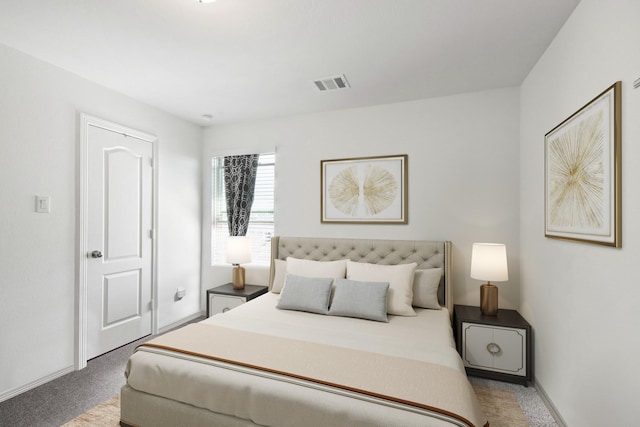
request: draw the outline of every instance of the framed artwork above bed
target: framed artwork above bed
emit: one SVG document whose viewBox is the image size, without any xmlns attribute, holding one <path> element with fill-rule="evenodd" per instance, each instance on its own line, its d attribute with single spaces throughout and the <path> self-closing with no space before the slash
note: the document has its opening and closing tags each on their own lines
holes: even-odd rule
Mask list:
<svg viewBox="0 0 640 427">
<path fill-rule="evenodd" d="M 621 243 L 621 82 L 616 82 L 576 112 L 545 135 L 545 237 L 620 247 Z"/>
<path fill-rule="evenodd" d="M 407 214 L 408 202 L 407 155 L 389 155 L 391 156 L 368 157 L 328 160 L 321 160 L 321 223 L 395 224 L 408 224 Z"/>
</svg>

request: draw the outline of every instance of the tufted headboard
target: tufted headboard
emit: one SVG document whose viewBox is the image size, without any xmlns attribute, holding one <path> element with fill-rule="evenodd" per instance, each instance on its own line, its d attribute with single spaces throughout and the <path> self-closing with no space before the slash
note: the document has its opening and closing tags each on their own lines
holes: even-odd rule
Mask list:
<svg viewBox="0 0 640 427">
<path fill-rule="evenodd" d="M 275 269 L 274 259 L 286 260 L 287 257 L 320 261 L 332 261 L 342 259 L 349 259 L 356 262 L 362 262 L 391 265 L 417 262 L 417 269 L 443 268 L 443 276 L 439 287 L 438 298 L 441 305 L 447 307 L 453 314 L 453 304 L 451 284 L 451 242 L 446 241 L 360 239 L 295 237 L 274 236 L 271 241 L 271 265 L 269 287 L 273 284 Z"/>
</svg>

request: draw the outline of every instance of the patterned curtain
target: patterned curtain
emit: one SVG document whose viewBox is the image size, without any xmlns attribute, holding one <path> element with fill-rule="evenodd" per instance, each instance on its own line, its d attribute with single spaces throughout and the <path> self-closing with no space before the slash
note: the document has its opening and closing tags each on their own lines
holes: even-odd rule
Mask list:
<svg viewBox="0 0 640 427">
<path fill-rule="evenodd" d="M 245 236 L 248 228 L 251 209 L 253 202 L 259 154 L 228 156 L 224 157 L 224 181 L 227 210 L 229 233 L 230 236 Z"/>
</svg>

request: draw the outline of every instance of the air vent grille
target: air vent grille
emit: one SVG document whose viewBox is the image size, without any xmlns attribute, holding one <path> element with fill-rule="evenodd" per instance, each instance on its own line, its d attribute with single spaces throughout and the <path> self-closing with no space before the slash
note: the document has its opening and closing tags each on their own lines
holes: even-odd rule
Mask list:
<svg viewBox="0 0 640 427">
<path fill-rule="evenodd" d="M 314 83 L 320 91 L 324 91 L 340 89 L 345 89 L 351 87 L 345 75 L 339 75 L 341 76 L 328 77 L 320 79 L 314 81 Z"/>
</svg>

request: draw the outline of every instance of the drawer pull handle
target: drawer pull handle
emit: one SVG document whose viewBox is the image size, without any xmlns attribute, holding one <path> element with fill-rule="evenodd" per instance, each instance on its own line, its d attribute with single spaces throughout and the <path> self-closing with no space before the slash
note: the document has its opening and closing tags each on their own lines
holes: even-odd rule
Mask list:
<svg viewBox="0 0 640 427">
<path fill-rule="evenodd" d="M 225 313 L 231 309 L 227 307 L 225 307 L 224 309 L 223 307 L 222 313 Z"/>
<path fill-rule="evenodd" d="M 495 343 L 489 343 L 486 348 L 488 352 L 495 356 L 501 353 L 501 349 L 499 345 Z"/>
</svg>

